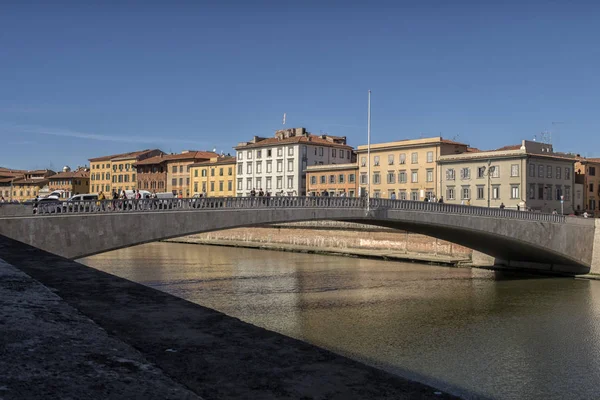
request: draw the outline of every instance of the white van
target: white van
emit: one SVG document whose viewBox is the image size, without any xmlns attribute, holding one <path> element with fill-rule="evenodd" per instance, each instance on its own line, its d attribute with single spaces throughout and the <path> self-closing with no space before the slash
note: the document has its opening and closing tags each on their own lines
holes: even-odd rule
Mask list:
<svg viewBox="0 0 600 400">
<path fill-rule="evenodd" d="M 69 202 L 76 201 L 94 201 L 98 199 L 98 194 L 77 194 L 79 195 L 75 195 L 68 199 Z"/>
<path fill-rule="evenodd" d="M 151 196 L 151 192 L 144 190 L 139 190 L 140 196 L 141 194 L 141 199 L 150 198 Z M 126 196 L 127 194 L 127 199 L 135 199 L 135 192 L 137 191 L 131 190 L 125 190 Z"/>
</svg>

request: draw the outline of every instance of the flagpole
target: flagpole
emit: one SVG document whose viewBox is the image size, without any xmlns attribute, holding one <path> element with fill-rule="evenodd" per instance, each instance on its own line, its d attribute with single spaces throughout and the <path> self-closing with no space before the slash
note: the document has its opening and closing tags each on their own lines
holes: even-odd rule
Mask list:
<svg viewBox="0 0 600 400">
<path fill-rule="evenodd" d="M 367 151 L 368 155 L 367 160 L 367 211 L 371 210 L 370 209 L 371 183 L 371 177 L 370 168 L 371 164 L 370 151 L 371 129 L 371 89 L 368 92 L 368 147 Z"/>
</svg>

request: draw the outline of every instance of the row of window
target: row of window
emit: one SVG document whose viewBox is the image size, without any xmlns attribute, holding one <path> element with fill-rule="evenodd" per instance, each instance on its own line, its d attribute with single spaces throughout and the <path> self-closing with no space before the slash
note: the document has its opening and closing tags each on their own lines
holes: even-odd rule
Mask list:
<svg viewBox="0 0 600 400">
<path fill-rule="evenodd" d="M 24 195 L 27 197 L 34 197 L 37 195 L 37 191 L 32 191 L 28 190 L 24 191 L 25 190 L 21 190 L 19 191 L 13 191 L 13 197 L 17 197 L 17 193 L 19 193 L 18 197 L 23 197 Z M 5 199 L 10 197 L 10 191 L 5 189 L 4 194 Z"/>
<path fill-rule="evenodd" d="M 112 182 L 128 182 L 130 178 L 132 182 L 135 182 L 136 176 L 135 172 L 131 174 L 118 174 L 120 175 L 113 174 L 112 177 Z M 90 181 L 109 180 L 110 182 L 111 177 L 111 173 L 92 173 L 90 176 Z"/>
<path fill-rule="evenodd" d="M 294 159 L 287 159 L 287 172 L 294 172 Z M 276 172 L 283 172 L 283 160 L 276 160 Z M 246 174 L 252 174 L 254 164 L 251 162 L 246 162 Z M 262 161 L 256 161 L 256 174 L 262 174 Z M 272 161 L 266 161 L 266 173 L 272 173 Z M 243 172 L 243 163 L 237 163 L 237 174 L 242 176 Z M 306 166 L 304 160 L 303 162 L 303 170 Z"/>
<path fill-rule="evenodd" d="M 162 181 L 150 180 L 152 181 L 138 181 L 138 188 L 147 190 L 149 189 L 153 190 L 157 190 L 158 188 L 159 192 L 160 192 L 164 191 L 165 187 L 165 183 L 166 182 Z"/>
<path fill-rule="evenodd" d="M 140 166 L 136 168 L 138 173 L 163 173 L 166 171 L 165 170 L 161 165 L 160 167 L 154 166 Z"/>
<path fill-rule="evenodd" d="M 184 178 L 172 178 L 172 186 L 182 186 L 184 185 L 183 180 Z M 188 177 L 186 178 L 186 185 L 189 186 L 190 182 L 190 178 Z M 179 185 L 176 184 L 179 182 Z"/>
<path fill-rule="evenodd" d="M 537 177 L 543 178 L 544 177 L 549 178 L 553 178 L 553 171 L 555 171 L 554 175 L 555 179 L 561 179 L 561 173 L 563 168 L 559 166 L 553 167 L 549 165 L 548 166 L 542 165 L 537 165 Z M 536 177 L 536 164 L 529 164 L 529 177 Z M 564 167 L 564 180 L 571 180 L 571 167 Z"/>
<path fill-rule="evenodd" d="M 327 181 L 327 175 L 319 175 L 319 184 L 326 184 L 328 181 L 331 185 L 337 183 L 341 184 L 345 183 L 346 179 L 346 174 L 337 174 L 339 175 L 330 174 Z M 347 179 L 349 183 L 355 183 L 355 173 L 351 173 L 347 175 Z M 311 185 L 317 185 L 317 176 L 313 174 L 310 178 Z"/>
<path fill-rule="evenodd" d="M 407 171 L 403 170 L 398 171 L 397 177 L 398 183 L 407 183 L 407 179 L 408 175 Z M 386 180 L 387 184 L 392 184 L 396 183 L 396 173 L 393 171 L 388 171 L 386 175 Z M 411 170 L 410 173 L 411 179 L 410 183 L 418 183 L 419 177 L 418 170 Z M 433 169 L 426 169 L 426 182 L 434 182 L 434 176 Z M 373 179 L 372 184 L 381 184 L 381 174 L 378 172 L 374 172 L 372 179 Z M 364 185 L 368 183 L 367 174 L 365 173 L 361 173 L 360 180 L 360 184 Z"/>
<path fill-rule="evenodd" d="M 261 176 L 256 178 L 246 178 L 246 190 L 250 190 L 254 189 L 258 190 L 263 188 L 263 182 Z M 283 189 L 284 176 L 277 176 L 275 180 L 276 184 L 276 189 Z M 294 176 L 287 176 L 287 189 L 294 189 Z M 267 190 L 273 189 L 272 184 L 272 177 L 266 177 L 264 189 Z M 244 178 L 237 178 L 237 190 L 242 192 Z"/>
<path fill-rule="evenodd" d="M 202 169 L 201 172 L 201 177 L 206 177 L 207 175 L 207 169 Z M 233 174 L 233 168 L 229 166 L 228 171 L 228 176 L 232 176 Z M 220 168 L 219 169 L 219 176 L 224 176 L 224 168 L 222 167 Z M 198 177 L 199 176 L 198 169 L 194 169 L 194 177 Z M 211 172 L 210 176 L 215 176 L 215 168 L 211 168 Z"/>
<path fill-rule="evenodd" d="M 529 188 L 528 199 L 548 200 L 550 201 L 555 200 L 559 200 L 570 201 L 571 191 L 571 186 L 566 186 L 558 185 L 540 184 L 530 183 Z"/>
<path fill-rule="evenodd" d="M 346 159 L 351 160 L 351 151 L 343 149 L 330 148 L 330 153 L 332 158 Z M 324 147 L 314 147 L 314 156 L 324 156 Z M 287 149 L 287 156 L 294 156 L 294 147 L 290 145 Z M 284 152 L 283 147 L 278 147 L 276 150 L 277 157 L 282 157 Z M 246 150 L 246 159 L 248 160 L 252 159 L 253 155 L 253 150 Z M 256 150 L 256 159 L 261 159 L 264 151 L 261 149 Z M 240 161 L 244 159 L 244 151 L 238 151 L 237 155 L 237 159 Z M 272 152 L 273 149 L 265 149 L 266 155 L 267 158 L 271 158 L 273 153 Z M 307 146 L 303 145 L 302 147 L 302 156 L 306 158 L 307 152 Z"/>
<path fill-rule="evenodd" d="M 398 157 L 398 164 L 402 165 L 406 163 L 406 153 L 400 153 Z M 411 164 L 418 164 L 418 152 L 412 152 L 411 155 Z M 427 159 L 427 163 L 433 163 L 434 161 L 433 151 L 429 151 L 426 155 Z M 388 165 L 394 165 L 395 161 L 395 154 L 388 154 Z M 380 166 L 380 156 L 377 155 L 373 157 L 373 166 Z M 361 159 L 361 166 L 366 168 L 367 162 L 367 156 L 362 156 Z"/>
<path fill-rule="evenodd" d="M 112 178 L 112 182 L 115 183 L 121 183 L 125 182 L 126 183 L 130 181 L 130 179 L 132 183 L 136 181 L 136 174 L 120 174 L 118 175 L 113 175 Z M 108 175 L 107 178 L 108 180 Z"/>
<path fill-rule="evenodd" d="M 68 179 L 70 180 L 66 180 L 52 181 L 52 185 L 63 186 L 78 185 L 82 185 L 84 181 L 77 179 L 73 179 L 75 180 Z M 85 181 L 86 185 L 88 182 L 89 181 Z"/>
<path fill-rule="evenodd" d="M 549 200 L 548 201 L 565 199 L 563 201 L 570 201 L 571 191 L 571 187 L 559 185 L 554 186 L 550 185 L 532 183 L 529 186 L 529 199 Z M 491 185 L 491 187 L 479 185 L 475 188 L 475 199 L 480 200 L 485 200 L 489 194 L 489 199 L 498 200 L 502 200 L 501 193 L 501 185 Z M 510 184 L 509 200 L 521 200 L 520 185 L 516 184 Z M 460 186 L 460 200 L 472 200 L 471 186 Z M 449 186 L 446 190 L 446 200 L 455 200 L 457 195 L 455 187 Z"/>
<path fill-rule="evenodd" d="M 126 170 L 124 171 L 134 170 L 134 169 L 133 165 L 129 163 L 124 163 L 126 164 L 120 163 L 122 164 L 113 164 L 112 166 L 113 172 Z"/>
<path fill-rule="evenodd" d="M 91 165 L 91 169 L 101 169 L 110 168 L 110 164 L 106 163 L 108 164 L 93 164 Z"/>
<path fill-rule="evenodd" d="M 219 181 L 218 184 L 218 191 L 223 192 L 225 187 L 225 182 L 223 181 Z M 232 191 L 233 189 L 233 182 L 234 181 L 231 180 L 227 181 L 227 191 Z M 201 192 L 205 192 L 207 191 L 207 187 L 206 182 L 202 182 L 201 188 Z M 195 193 L 199 193 L 199 186 L 198 182 L 194 182 L 194 191 Z M 210 192 L 214 192 L 215 190 L 215 182 L 210 182 Z"/>
<path fill-rule="evenodd" d="M 112 190 L 111 189 L 110 185 L 103 186 L 105 185 L 91 185 L 91 192 L 93 193 L 97 193 L 101 191 L 103 191 L 108 193 Z M 127 185 L 126 189 L 129 190 L 129 188 Z"/>
</svg>

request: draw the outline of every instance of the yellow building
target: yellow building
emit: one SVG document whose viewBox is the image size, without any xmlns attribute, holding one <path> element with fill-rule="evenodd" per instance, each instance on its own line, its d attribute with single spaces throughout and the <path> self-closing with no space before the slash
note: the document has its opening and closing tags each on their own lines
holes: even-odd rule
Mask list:
<svg viewBox="0 0 600 400">
<path fill-rule="evenodd" d="M 0 201 L 7 202 L 11 201 L 13 193 L 13 182 L 20 179 L 24 178 L 26 171 L 22 170 L 14 170 L 6 168 L 0 168 Z"/>
<path fill-rule="evenodd" d="M 437 163 L 440 156 L 467 152 L 468 145 L 439 137 L 405 140 L 370 145 L 370 162 L 367 158 L 367 145 L 358 146 L 357 152 L 359 167 L 359 191 L 364 194 L 367 190 L 369 181 L 367 176 L 370 164 L 371 182 L 371 192 L 370 197 L 392 198 L 414 200 L 422 200 L 426 197 L 430 199 L 439 197 L 441 180 L 438 170 Z"/>
<path fill-rule="evenodd" d="M 69 198 L 77 194 L 84 194 L 90 192 L 89 171 L 87 168 L 81 168 L 75 171 L 67 170 L 56 174 L 48 178 L 49 191 L 62 190 L 62 198 Z"/>
<path fill-rule="evenodd" d="M 220 156 L 212 158 L 208 161 L 197 163 L 190 165 L 189 177 L 190 183 L 190 187 L 189 192 L 193 195 L 203 194 L 203 196 L 216 197 L 233 197 L 236 195 L 234 183 L 236 176 L 235 165 L 236 167 L 236 158 L 228 156 Z"/>
<path fill-rule="evenodd" d="M 136 170 L 134 166 L 136 162 L 164 153 L 159 149 L 146 150 L 119 154 L 89 159 L 90 163 L 90 193 L 97 193 L 102 191 L 108 194 L 114 191 L 129 190 L 137 189 L 136 182 Z"/>
<path fill-rule="evenodd" d="M 179 196 L 186 197 L 192 197 L 190 173 L 191 165 L 198 163 L 208 161 L 218 156 L 215 152 L 195 151 L 188 150 L 178 154 L 166 155 L 167 179 L 167 191 Z"/>
<path fill-rule="evenodd" d="M 12 198 L 8 200 L 22 202 L 31 199 L 39 195 L 40 191 L 49 184 L 48 178 L 56 173 L 51 170 L 35 170 L 33 171 L 27 171 L 23 177 L 12 182 Z"/>
</svg>

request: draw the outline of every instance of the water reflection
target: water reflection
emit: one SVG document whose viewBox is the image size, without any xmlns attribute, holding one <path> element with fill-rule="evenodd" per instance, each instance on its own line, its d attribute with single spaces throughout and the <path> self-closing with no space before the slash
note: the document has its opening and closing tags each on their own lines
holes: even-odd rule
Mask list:
<svg viewBox="0 0 600 400">
<path fill-rule="evenodd" d="M 129 279 L 146 284 L 250 322 L 327 348 L 414 379 L 418 379 L 464 396 L 513 399 L 532 398 L 595 398 L 600 375 L 599 307 L 600 283 L 566 278 L 547 278 L 481 270 L 459 269 L 359 259 L 193 245 L 155 243 L 87 258 L 84 263 Z"/>
</svg>

